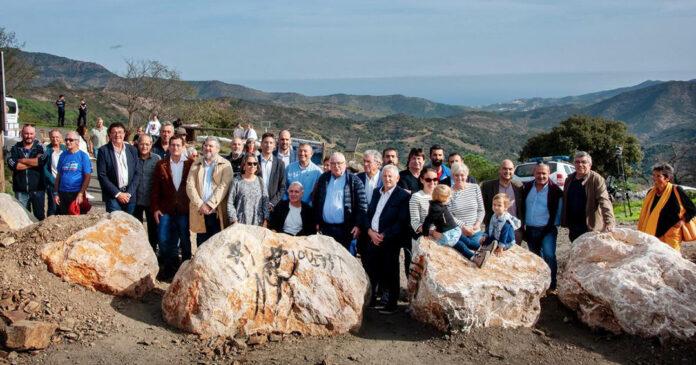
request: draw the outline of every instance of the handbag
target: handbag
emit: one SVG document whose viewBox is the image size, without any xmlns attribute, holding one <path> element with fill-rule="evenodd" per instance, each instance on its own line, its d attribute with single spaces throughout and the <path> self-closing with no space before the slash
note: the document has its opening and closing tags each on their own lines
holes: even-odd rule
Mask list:
<svg viewBox="0 0 696 365">
<path fill-rule="evenodd" d="M 689 221 L 684 223 L 681 228 L 683 240 L 688 242 L 689 241 L 696 241 L 696 216 Z M 677 197 L 680 207 L 680 218 L 682 218 L 685 213 L 685 210 L 682 204 L 681 198 L 679 193 L 675 189 L 675 193 Z"/>
</svg>

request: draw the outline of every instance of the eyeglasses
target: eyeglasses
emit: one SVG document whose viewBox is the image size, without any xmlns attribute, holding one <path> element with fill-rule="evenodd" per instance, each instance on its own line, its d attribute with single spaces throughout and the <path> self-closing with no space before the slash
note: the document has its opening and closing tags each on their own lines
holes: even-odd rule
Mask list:
<svg viewBox="0 0 696 365">
<path fill-rule="evenodd" d="M 65 138 L 64 140 L 67 142 L 74 142 L 78 141 L 78 139 L 70 138 Z"/>
<path fill-rule="evenodd" d="M 256 166 L 259 164 L 256 162 L 247 162 L 246 165 L 249 166 Z"/>
<path fill-rule="evenodd" d="M 431 183 L 433 182 L 438 183 L 438 179 L 436 178 L 423 178 L 426 183 Z"/>
</svg>

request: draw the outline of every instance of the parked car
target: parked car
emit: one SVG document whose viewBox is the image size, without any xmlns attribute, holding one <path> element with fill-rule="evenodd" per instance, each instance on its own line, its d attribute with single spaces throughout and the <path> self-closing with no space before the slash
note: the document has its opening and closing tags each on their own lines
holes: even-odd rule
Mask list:
<svg viewBox="0 0 696 365">
<path fill-rule="evenodd" d="M 547 157 L 537 157 L 529 159 L 528 161 L 517 166 L 513 176 L 513 180 L 518 181 L 525 182 L 534 180 L 534 169 L 537 164 L 542 161 L 548 165 L 550 169 L 550 179 L 562 189 L 564 188 L 565 180 L 569 174 L 573 173 L 575 170 L 574 166 L 568 162 L 570 160 L 569 156 L 551 156 Z"/>
</svg>

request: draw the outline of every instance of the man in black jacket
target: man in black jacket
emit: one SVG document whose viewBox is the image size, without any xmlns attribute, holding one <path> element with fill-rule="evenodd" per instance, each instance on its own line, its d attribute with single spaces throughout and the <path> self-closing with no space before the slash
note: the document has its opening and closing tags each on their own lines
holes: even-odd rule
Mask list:
<svg viewBox="0 0 696 365">
<path fill-rule="evenodd" d="M 322 174 L 318 179 L 314 195 L 313 206 L 317 230 L 326 235 L 331 236 L 348 250 L 350 249 L 351 240 L 356 239 L 365 225 L 367 210 L 367 206 L 364 186 L 359 178 L 346 170 L 346 160 L 343 154 L 336 152 L 329 158 L 330 170 Z"/>
<path fill-rule="evenodd" d="M 368 211 L 368 234 L 370 241 L 367 246 L 368 273 L 372 287 L 373 297 L 371 301 L 371 305 L 375 304 L 376 299 L 374 295 L 377 283 L 389 293 L 389 299 L 381 313 L 390 314 L 396 312 L 399 295 L 399 254 L 403 240 L 409 239 L 405 233 L 408 221 L 410 195 L 404 190 L 396 185 L 399 179 L 399 172 L 395 165 L 386 165 L 382 171 L 382 188 L 373 190 L 373 196 Z"/>
<path fill-rule="evenodd" d="M 100 148 L 97 159 L 98 178 L 102 192 L 102 199 L 105 203 L 107 212 L 121 210 L 134 215 L 137 188 L 140 180 L 140 173 L 136 167 L 139 159 L 137 149 L 130 144 L 124 142 L 125 132 L 125 126 L 119 122 L 114 122 L 107 128 L 110 142 Z"/>
<path fill-rule="evenodd" d="M 263 177 L 264 183 L 268 193 L 270 204 L 269 210 L 272 210 L 282 199 L 285 193 L 286 185 L 285 165 L 283 161 L 273 155 L 275 148 L 275 138 L 273 133 L 266 132 L 262 135 L 261 148 L 261 154 L 259 157 L 259 167 L 257 170 L 257 175 Z"/>
<path fill-rule="evenodd" d="M 295 236 L 303 236 L 316 234 L 316 230 L 312 208 L 306 203 L 302 201 L 304 189 L 300 182 L 295 181 L 290 184 L 288 188 L 288 194 L 289 200 L 283 200 L 278 203 L 271 214 L 270 219 L 269 228 L 276 232 L 289 234 Z"/>
<path fill-rule="evenodd" d="M 36 133 L 34 125 L 25 125 L 22 129 L 21 133 L 22 141 L 16 143 L 11 149 L 6 163 L 13 173 L 13 188 L 15 196 L 26 209 L 31 211 L 37 219 L 43 220 L 45 216 L 44 208 L 45 196 L 45 186 L 43 176 L 43 168 L 45 149 L 35 138 Z"/>
<path fill-rule="evenodd" d="M 550 169 L 546 163 L 540 163 L 535 167 L 534 174 L 535 180 L 525 183 L 524 188 L 525 216 L 524 216 L 526 239 L 530 250 L 544 259 L 551 269 L 551 283 L 549 288 L 551 292 L 555 292 L 556 286 L 557 262 L 556 257 L 557 227 L 560 223 L 560 212 L 559 207 L 561 203 L 563 192 L 554 182 L 549 179 Z"/>
</svg>

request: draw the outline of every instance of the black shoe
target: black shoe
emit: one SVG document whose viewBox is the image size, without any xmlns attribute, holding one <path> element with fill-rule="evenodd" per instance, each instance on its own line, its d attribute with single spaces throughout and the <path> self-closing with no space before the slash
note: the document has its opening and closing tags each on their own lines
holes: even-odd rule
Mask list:
<svg viewBox="0 0 696 365">
<path fill-rule="evenodd" d="M 379 311 L 380 315 L 381 314 L 389 315 L 394 314 L 398 312 L 398 307 L 395 305 L 388 305 Z"/>
</svg>

